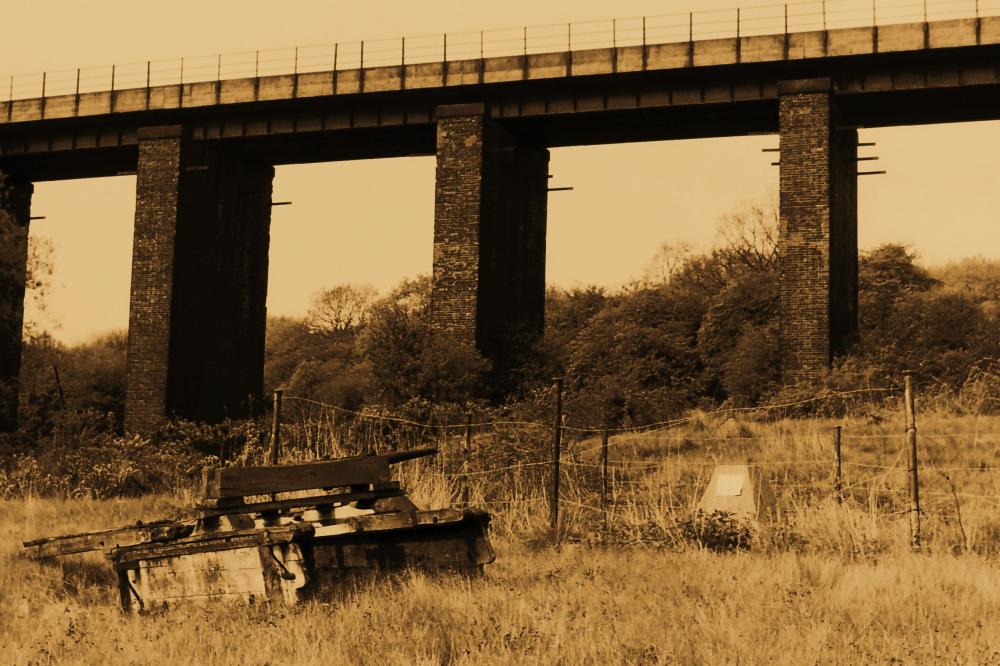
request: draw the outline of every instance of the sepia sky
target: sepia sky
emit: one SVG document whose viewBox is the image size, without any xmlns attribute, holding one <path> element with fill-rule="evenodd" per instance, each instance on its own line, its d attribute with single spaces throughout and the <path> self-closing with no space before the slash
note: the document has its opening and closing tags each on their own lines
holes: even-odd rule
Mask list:
<svg viewBox="0 0 1000 666">
<path fill-rule="evenodd" d="M 736 6 L 738 0 L 669 2 L 646 0 L 620 0 L 616 2 L 506 0 L 502 2 L 420 0 L 359 3 L 301 0 L 294 3 L 172 0 L 167 2 L 41 0 L 4 7 L 4 35 L 0 42 L 0 82 L 6 75 L 178 57 L 392 37 L 681 12 Z M 638 274 L 662 242 L 685 243 L 704 249 L 714 241 L 716 219 L 746 201 L 760 199 L 777 190 L 777 168 L 769 165 L 775 156 L 760 149 L 777 146 L 777 136 L 747 137 L 555 149 L 551 155 L 552 186 L 574 186 L 574 190 L 549 195 L 547 281 L 557 286 L 591 282 L 613 288 Z M 402 279 L 431 271 L 435 160 L 426 157 L 278 167 L 273 200 L 295 202 L 273 212 L 268 307 L 271 314 L 303 314 L 314 291 L 345 282 L 368 282 L 384 291 Z M 861 140 L 878 142 L 868 153 L 881 159 L 864 167 L 886 169 L 889 174 L 859 179 L 859 236 L 862 250 L 887 242 L 906 242 L 931 265 L 975 255 L 1000 259 L 1000 122 L 861 130 Z M 37 184 L 32 213 L 48 218 L 32 224 L 32 238 L 46 238 L 53 244 L 55 268 L 46 313 L 28 312 L 70 344 L 127 324 L 135 177 Z M 831 8 L 855 0 L 827 0 Z"/>
</svg>

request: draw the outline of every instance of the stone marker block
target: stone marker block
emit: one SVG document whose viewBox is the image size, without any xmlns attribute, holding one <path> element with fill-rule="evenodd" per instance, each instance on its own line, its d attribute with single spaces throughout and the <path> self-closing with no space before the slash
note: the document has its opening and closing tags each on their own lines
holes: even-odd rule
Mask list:
<svg viewBox="0 0 1000 666">
<path fill-rule="evenodd" d="M 776 505 L 776 499 L 760 468 L 744 465 L 720 465 L 716 466 L 708 486 L 697 508 L 708 515 L 716 511 L 727 512 L 748 520 L 764 520 L 774 516 Z"/>
</svg>

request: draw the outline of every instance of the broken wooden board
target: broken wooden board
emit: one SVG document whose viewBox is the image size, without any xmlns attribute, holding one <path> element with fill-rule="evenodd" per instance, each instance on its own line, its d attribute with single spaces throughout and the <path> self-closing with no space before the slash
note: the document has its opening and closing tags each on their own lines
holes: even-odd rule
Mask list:
<svg viewBox="0 0 1000 666">
<path fill-rule="evenodd" d="M 236 502 L 224 504 L 216 504 L 209 502 L 194 507 L 201 517 L 219 516 L 240 513 L 255 513 L 278 512 L 305 507 L 343 505 L 353 502 L 377 500 L 402 496 L 406 493 L 400 488 L 398 483 L 390 483 L 384 484 L 371 484 L 384 486 L 376 490 L 355 492 L 327 494 L 262 502 L 250 503 Z"/>
<path fill-rule="evenodd" d="M 194 528 L 194 523 L 164 520 L 109 530 L 44 538 L 23 542 L 25 553 L 30 559 L 40 559 L 99 550 L 107 550 L 116 547 L 154 541 L 164 541 L 188 536 Z"/>
<path fill-rule="evenodd" d="M 241 547 L 143 559 L 131 566 L 120 569 L 120 584 L 126 589 L 120 590 L 124 610 L 130 610 L 133 596 L 143 610 L 190 602 L 199 603 L 211 600 L 231 600 L 252 603 L 259 601 L 282 602 L 292 606 L 299 601 L 298 590 L 307 584 L 304 560 L 301 549 L 295 543 L 256 545 L 244 543 Z"/>
<path fill-rule="evenodd" d="M 314 537 L 309 541 L 312 557 L 312 568 L 309 573 L 319 587 L 339 577 L 343 570 L 372 568 L 388 570 L 410 567 L 425 569 L 471 570 L 495 561 L 495 554 L 487 537 L 489 514 L 478 511 L 458 511 L 449 509 L 442 512 L 418 512 L 415 527 L 399 528 L 389 531 L 367 529 L 327 536 L 323 535 L 323 528 L 318 528 Z M 360 520 L 373 524 L 383 516 L 375 515 Z M 447 515 L 447 520 L 434 522 L 435 514 L 439 519 Z M 432 514 L 423 518 L 420 514 Z"/>
<path fill-rule="evenodd" d="M 167 542 L 143 543 L 111 549 L 108 553 L 108 559 L 112 560 L 117 567 L 127 566 L 140 560 L 187 555 L 203 552 L 228 550 L 256 546 L 288 543 L 298 536 L 306 535 L 311 536 L 314 530 L 312 524 L 304 523 L 290 523 L 282 525 L 270 527 L 235 530 L 204 532 L 188 537 Z"/>
<path fill-rule="evenodd" d="M 322 488 L 361 486 L 389 481 L 389 460 L 383 456 L 357 456 L 357 457 L 295 465 L 270 466 L 241 468 L 216 468 L 203 470 L 202 496 L 207 499 L 250 496 Z"/>
<path fill-rule="evenodd" d="M 380 455 L 367 455 L 294 465 L 283 465 L 240 468 L 216 468 L 203 470 L 202 493 L 205 499 L 214 499 L 278 493 L 321 488 L 356 487 L 389 482 L 389 465 L 404 461 L 436 454 L 437 448 L 425 448 Z"/>
</svg>

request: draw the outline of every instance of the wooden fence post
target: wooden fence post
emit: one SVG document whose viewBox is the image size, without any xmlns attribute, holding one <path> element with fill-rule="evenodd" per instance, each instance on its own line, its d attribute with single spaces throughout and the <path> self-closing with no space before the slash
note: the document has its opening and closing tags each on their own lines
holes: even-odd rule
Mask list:
<svg viewBox="0 0 1000 666">
<path fill-rule="evenodd" d="M 470 411 L 466 417 L 465 440 L 465 445 L 463 459 L 463 475 L 462 479 L 463 487 L 463 506 L 468 508 L 470 501 L 470 493 L 469 466 L 472 444 L 472 431 L 473 415 Z"/>
<path fill-rule="evenodd" d="M 269 465 L 277 465 L 280 457 L 280 435 L 281 413 L 282 399 L 283 389 L 274 389 L 273 406 L 273 413 L 269 459 Z"/>
<path fill-rule="evenodd" d="M 843 503 L 842 468 L 842 459 L 841 438 L 842 426 L 838 425 L 834 427 L 835 470 L 834 487 L 837 503 Z"/>
<path fill-rule="evenodd" d="M 914 395 L 912 385 L 912 376 L 907 372 L 904 376 L 904 398 L 906 417 L 906 439 L 909 452 L 908 475 L 910 491 L 910 526 L 911 546 L 915 549 L 920 547 L 920 512 L 916 425 L 915 418 Z"/>
<path fill-rule="evenodd" d="M 609 432 L 606 427 L 602 433 L 602 498 L 601 502 L 602 512 L 602 519 L 605 530 L 607 530 L 608 489 L 608 459 L 609 437 Z"/>
<path fill-rule="evenodd" d="M 558 528 L 559 508 L 560 467 L 561 447 L 563 379 L 559 378 L 556 382 L 556 398 L 553 428 L 553 456 L 552 483 L 550 503 L 550 525 L 556 544 L 559 544 L 559 532 Z"/>
</svg>

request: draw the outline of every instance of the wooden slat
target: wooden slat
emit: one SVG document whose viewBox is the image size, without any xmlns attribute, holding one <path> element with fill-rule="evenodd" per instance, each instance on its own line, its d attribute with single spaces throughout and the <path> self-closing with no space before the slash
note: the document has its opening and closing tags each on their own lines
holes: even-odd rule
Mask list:
<svg viewBox="0 0 1000 666">
<path fill-rule="evenodd" d="M 296 508 L 329 505 L 342 505 L 357 501 L 374 500 L 397 497 L 406 494 L 399 487 L 398 483 L 390 483 L 384 488 L 371 491 L 353 492 L 318 495 L 280 500 L 252 503 L 238 503 L 216 506 L 209 504 L 194 507 L 200 516 L 207 518 L 240 513 L 257 513 L 275 511 L 283 511 Z"/>
<path fill-rule="evenodd" d="M 158 521 L 156 522 L 103 531 L 59 536 L 23 542 L 28 558 L 39 559 L 131 545 L 151 541 L 159 541 L 183 537 L 191 533 L 194 525 L 171 521 Z"/>
<path fill-rule="evenodd" d="M 385 456 L 358 456 L 350 458 L 296 465 L 243 468 L 218 468 L 205 470 L 203 474 L 203 495 L 206 499 L 255 495 L 321 488 L 356 486 L 389 481 L 389 459 Z"/>
<path fill-rule="evenodd" d="M 390 569 L 409 566 L 452 569 L 471 569 L 494 561 L 495 555 L 487 535 L 489 516 L 480 512 L 469 511 L 462 514 L 462 520 L 451 522 L 451 514 L 446 514 L 450 522 L 421 524 L 418 529 L 404 529 L 387 532 L 377 531 L 362 531 L 327 537 L 317 537 L 312 541 L 313 563 L 312 575 L 314 589 L 319 589 L 337 579 L 337 573 L 345 569 L 374 568 Z M 427 518 L 433 519 L 435 512 L 420 512 L 430 514 Z"/>
<path fill-rule="evenodd" d="M 176 557 L 198 553 L 229 550 L 263 545 L 287 543 L 297 536 L 311 534 L 313 530 L 312 524 L 290 524 L 281 526 L 214 533 L 205 533 L 187 538 L 165 543 L 145 543 L 112 549 L 109 554 L 109 559 L 113 560 L 118 568 L 134 566 L 135 561 L 143 560 Z"/>
<path fill-rule="evenodd" d="M 382 531 L 422 527 L 432 525 L 460 522 L 465 516 L 464 510 L 447 508 L 436 510 L 377 514 L 348 518 L 337 522 L 349 525 L 356 531 Z"/>
</svg>

